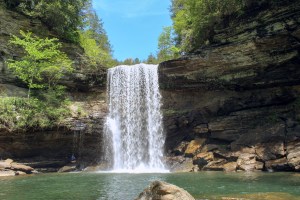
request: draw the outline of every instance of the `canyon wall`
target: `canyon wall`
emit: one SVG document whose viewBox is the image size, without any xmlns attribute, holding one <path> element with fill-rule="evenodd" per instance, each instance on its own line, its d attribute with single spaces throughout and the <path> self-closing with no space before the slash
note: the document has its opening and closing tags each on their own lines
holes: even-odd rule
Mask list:
<svg viewBox="0 0 300 200">
<path fill-rule="evenodd" d="M 167 137 L 166 144 L 166 150 L 171 157 L 169 161 L 171 168 L 182 170 L 195 171 L 200 169 L 207 170 L 285 170 L 289 171 L 300 170 L 300 59 L 299 55 L 300 45 L 300 1 L 293 1 L 289 4 L 280 6 L 264 8 L 254 8 L 225 26 L 216 31 L 212 44 L 200 48 L 192 55 L 186 55 L 179 59 L 160 63 L 160 84 L 164 101 L 163 105 Z"/>
<path fill-rule="evenodd" d="M 80 69 L 81 61 L 80 56 L 84 52 L 79 46 L 66 42 L 62 42 L 63 50 L 74 63 L 76 71 L 64 77 L 61 84 L 67 87 L 67 94 L 71 101 L 70 107 L 72 111 L 72 115 L 62 123 L 60 127 L 50 128 L 43 130 L 34 130 L 10 131 L 0 128 L 0 159 L 11 158 L 22 163 L 25 163 L 41 170 L 55 171 L 69 162 L 73 153 L 82 167 L 86 165 L 95 163 L 100 159 L 101 151 L 102 132 L 104 120 L 106 113 L 106 88 L 105 86 L 106 72 L 105 68 L 97 74 L 91 74 L 83 73 Z M 12 35 L 19 35 L 19 30 L 29 31 L 40 37 L 56 37 L 39 19 L 29 17 L 15 11 L 6 9 L 3 0 L 0 0 L 0 96 L 7 96 L 26 97 L 27 90 L 25 85 L 11 73 L 7 67 L 5 61 L 9 59 L 21 57 L 23 53 L 21 49 L 8 43 Z M 76 113 L 80 111 L 85 113 L 84 115 Z"/>
</svg>

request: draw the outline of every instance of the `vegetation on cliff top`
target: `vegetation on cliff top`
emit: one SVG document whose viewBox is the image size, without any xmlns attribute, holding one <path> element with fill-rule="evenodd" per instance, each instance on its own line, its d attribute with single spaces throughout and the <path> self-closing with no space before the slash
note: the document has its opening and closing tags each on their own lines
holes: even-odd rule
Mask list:
<svg viewBox="0 0 300 200">
<path fill-rule="evenodd" d="M 150 54 L 148 60 L 145 62 L 152 63 L 158 63 L 177 58 L 182 54 L 191 52 L 203 45 L 208 43 L 214 33 L 214 25 L 224 17 L 233 14 L 233 13 L 238 14 L 245 5 L 246 0 L 172 0 L 172 4 L 170 9 L 173 26 L 163 28 L 162 32 L 158 39 L 158 50 L 156 55 Z"/>
<path fill-rule="evenodd" d="M 213 42 L 213 37 L 216 31 L 215 29 L 217 24 L 224 23 L 225 18 L 229 21 L 236 18 L 246 12 L 250 9 L 255 8 L 257 9 L 275 5 L 284 4 L 290 2 L 294 0 L 270 0 L 272 1 L 264 0 L 259 1 L 247 0 L 172 0 L 171 11 L 171 16 L 173 23 L 173 28 L 175 32 L 174 40 L 176 41 L 176 47 L 180 49 L 182 54 L 193 52 L 199 49 L 202 45 L 207 45 Z"/>
<path fill-rule="evenodd" d="M 103 27 L 103 22 L 99 18 L 93 8 L 91 0 L 64 0 L 66 1 L 54 0 L 5 0 L 6 6 L 10 9 L 12 9 L 31 17 L 40 19 L 49 29 L 55 33 L 60 40 L 66 41 L 80 45 L 84 50 L 84 54 L 79 56 L 82 58 L 84 67 L 81 66 L 81 71 L 90 73 L 92 70 L 96 71 L 100 68 L 110 67 L 115 64 L 112 55 L 112 49 L 107 36 L 106 32 Z"/>
</svg>

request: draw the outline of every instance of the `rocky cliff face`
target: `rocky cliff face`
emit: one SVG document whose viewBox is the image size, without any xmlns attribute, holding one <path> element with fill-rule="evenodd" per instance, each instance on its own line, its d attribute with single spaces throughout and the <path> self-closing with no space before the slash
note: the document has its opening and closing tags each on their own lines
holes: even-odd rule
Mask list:
<svg viewBox="0 0 300 200">
<path fill-rule="evenodd" d="M 253 8 L 253 13 L 245 15 L 235 20 L 228 26 L 218 30 L 213 40 L 213 44 L 199 49 L 197 53 L 160 64 L 160 82 L 164 103 L 165 128 L 167 133 L 166 149 L 170 156 L 178 156 L 169 160 L 172 167 L 185 165 L 190 170 L 267 170 L 300 170 L 300 75 L 300 5 L 299 1 L 293 1 L 288 5 L 265 8 Z"/>
<path fill-rule="evenodd" d="M 106 98 L 104 82 L 107 73 L 91 74 L 84 74 L 79 71 L 81 62 L 79 55 L 83 53 L 82 49 L 76 45 L 64 42 L 63 49 L 74 62 L 78 70 L 74 73 L 70 74 L 63 79 L 62 84 L 68 87 L 68 94 L 72 102 L 71 109 L 73 114 L 58 128 L 36 132 L 26 131 L 25 133 L 9 132 L 0 129 L 0 159 L 11 158 L 20 162 L 26 163 L 36 168 L 52 168 L 55 170 L 69 162 L 72 154 L 76 156 L 78 163 L 84 165 L 94 163 L 100 158 L 101 150 L 101 134 L 103 125 L 103 121 L 106 111 L 106 106 L 105 102 Z M 8 41 L 12 35 L 19 35 L 19 30 L 29 31 L 41 37 L 55 37 L 43 23 L 37 19 L 31 18 L 5 8 L 3 0 L 0 0 L 0 99 L 2 94 L 10 96 L 26 96 L 26 90 L 23 85 L 7 68 L 5 61 L 14 57 L 20 57 L 22 53 L 20 49 L 10 45 Z M 80 117 L 77 112 L 79 108 L 86 114 Z"/>
</svg>

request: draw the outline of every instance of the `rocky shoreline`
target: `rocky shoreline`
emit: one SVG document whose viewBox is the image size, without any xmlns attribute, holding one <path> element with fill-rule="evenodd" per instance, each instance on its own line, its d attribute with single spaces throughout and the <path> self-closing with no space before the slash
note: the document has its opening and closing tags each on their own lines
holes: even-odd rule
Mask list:
<svg viewBox="0 0 300 200">
<path fill-rule="evenodd" d="M 39 173 L 31 167 L 20 163 L 15 162 L 11 159 L 7 159 L 5 160 L 0 160 L 0 177 L 7 176 L 14 176 L 30 174 L 34 174 Z"/>
</svg>

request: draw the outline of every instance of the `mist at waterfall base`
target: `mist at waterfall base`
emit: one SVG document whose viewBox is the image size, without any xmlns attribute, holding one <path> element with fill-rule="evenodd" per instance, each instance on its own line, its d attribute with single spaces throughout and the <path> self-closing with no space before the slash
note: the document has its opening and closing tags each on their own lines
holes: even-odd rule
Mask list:
<svg viewBox="0 0 300 200">
<path fill-rule="evenodd" d="M 111 172 L 119 173 L 164 173 L 169 171 L 165 169 L 162 159 L 163 157 L 163 150 L 165 138 L 163 130 L 162 119 L 162 115 L 160 111 L 161 103 L 161 96 L 159 92 L 158 75 L 158 65 L 137 64 L 130 66 L 123 65 L 112 68 L 108 70 L 108 79 L 107 88 L 109 97 L 108 101 L 109 113 L 106 120 L 104 132 L 105 155 L 104 159 L 111 167 Z"/>
</svg>

